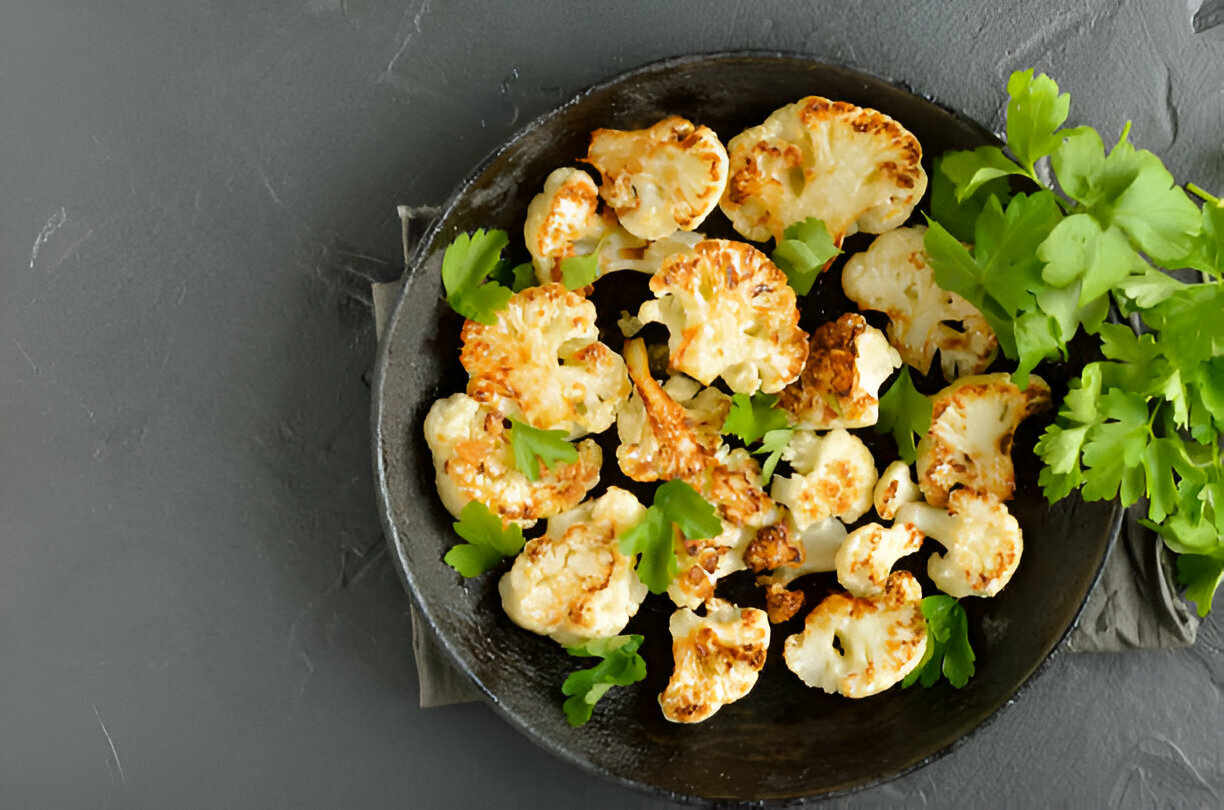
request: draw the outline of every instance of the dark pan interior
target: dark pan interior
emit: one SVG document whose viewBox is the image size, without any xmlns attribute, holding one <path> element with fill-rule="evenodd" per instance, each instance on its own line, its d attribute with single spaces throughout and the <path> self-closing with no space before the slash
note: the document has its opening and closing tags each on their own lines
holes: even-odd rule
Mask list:
<svg viewBox="0 0 1224 810">
<path fill-rule="evenodd" d="M 560 685 L 568 673 L 591 662 L 570 658 L 553 642 L 517 628 L 503 615 L 495 587 L 501 570 L 465 582 L 441 560 L 456 538 L 435 490 L 432 460 L 422 435 L 422 421 L 433 400 L 463 390 L 466 379 L 458 360 L 459 319 L 442 300 L 440 277 L 441 252 L 459 231 L 503 227 L 520 248 L 525 209 L 551 170 L 584 155 L 589 132 L 599 127 L 638 128 L 675 113 L 711 127 L 725 140 L 782 105 L 813 93 L 883 110 L 912 131 L 923 145 L 928 173 L 932 156 L 994 141 L 985 129 L 897 86 L 851 70 L 786 55 L 732 54 L 681 58 L 648 66 L 594 88 L 529 126 L 488 159 L 454 196 L 416 254 L 380 353 L 374 406 L 375 458 L 385 527 L 407 586 L 437 637 L 498 710 L 533 740 L 559 756 L 605 777 L 672 798 L 775 801 L 846 791 L 897 776 L 946 750 L 1002 707 L 1045 660 L 1072 626 L 1116 531 L 1120 514 L 1113 503 L 1083 503 L 1075 496 L 1049 508 L 1036 488 L 1037 463 L 1030 452 L 1041 425 L 1027 425 L 1017 437 L 1015 453 L 1020 486 L 1012 508 L 1026 533 L 1024 560 L 1010 586 L 994 600 L 967 600 L 978 674 L 965 688 L 897 689 L 857 702 L 806 688 L 781 662 L 781 643 L 802 621 L 775 629 L 767 666 L 751 695 L 696 726 L 673 725 L 662 718 L 656 698 L 670 674 L 669 605 L 652 597 L 627 630 L 646 634 L 647 681 L 635 688 L 611 690 L 587 727 L 571 729 L 562 714 Z M 812 293 L 818 310 L 843 311 L 833 276 Z M 1053 368 L 1047 374 L 1059 395 L 1067 369 Z M 707 232 L 719 233 L 717 211 Z"/>
</svg>

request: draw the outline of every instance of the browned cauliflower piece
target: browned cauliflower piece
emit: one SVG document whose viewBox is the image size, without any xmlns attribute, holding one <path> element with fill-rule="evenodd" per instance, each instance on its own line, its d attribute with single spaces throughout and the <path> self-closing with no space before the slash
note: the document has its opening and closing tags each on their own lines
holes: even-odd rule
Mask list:
<svg viewBox="0 0 1224 810">
<path fill-rule="evenodd" d="M 1011 450 L 1014 432 L 1023 419 L 1048 407 L 1051 403 L 1049 386 L 1039 377 L 1031 375 L 1027 388 L 1022 391 L 1012 382 L 1009 373 L 964 377 L 934 395 L 931 428 L 919 443 L 916 467 L 919 487 L 928 503 L 942 507 L 947 505 L 950 491 L 959 485 L 980 492 L 989 492 L 1001 501 L 1011 499 L 1015 484 Z"/>
<path fill-rule="evenodd" d="M 899 523 L 887 528 L 875 523 L 860 527 L 848 535 L 836 554 L 837 573 L 840 584 L 855 597 L 874 597 L 883 593 L 893 566 L 900 559 L 920 550 L 924 535 L 911 524 Z"/>
<path fill-rule="evenodd" d="M 785 227 L 812 216 L 821 219 L 839 246 L 843 238 L 860 230 L 880 234 L 902 224 L 926 191 L 927 177 L 921 165 L 922 151 L 918 140 L 895 120 L 880 112 L 812 95 L 775 111 L 760 125 L 746 130 L 729 141 L 730 176 L 720 206 L 738 232 L 753 241 L 782 240 Z"/>
<path fill-rule="evenodd" d="M 789 669 L 808 685 L 852 698 L 861 698 L 876 694 L 899 682 L 920 663 L 927 643 L 926 621 L 921 611 L 921 587 L 910 573 L 898 570 L 889 577 L 883 595 L 873 598 L 855 597 L 841 592 L 828 596 L 806 616 L 802 633 L 789 636 L 784 643 L 784 658 Z"/>
<path fill-rule="evenodd" d="M 560 264 L 564 259 L 574 256 L 586 256 L 598 250 L 600 275 L 620 269 L 638 269 L 647 243 L 627 232 L 610 212 L 600 210 L 595 182 L 586 172 L 573 168 L 558 168 L 547 177 L 543 191 L 529 203 L 524 229 L 524 237 L 539 283 L 562 281 Z"/>
<path fill-rule="evenodd" d="M 533 482 L 517 469 L 503 418 L 483 407 L 462 392 L 434 403 L 424 421 L 424 434 L 433 456 L 439 494 L 444 505 L 457 519 L 466 504 L 474 500 L 484 504 L 505 523 L 514 522 L 525 528 L 533 526 L 538 518 L 556 515 L 577 505 L 599 481 L 602 454 L 598 445 L 590 439 L 578 443 L 578 460 L 541 469 L 539 480 Z"/>
<path fill-rule="evenodd" d="M 996 357 L 998 345 L 997 338 L 981 313 L 959 295 L 944 290 L 936 283 L 923 242 L 925 225 L 896 229 L 877 237 L 867 251 L 854 255 L 845 266 L 842 277 L 843 290 L 860 308 L 881 311 L 889 316 L 888 339 L 905 363 L 926 374 L 938 349 L 944 378 L 951 381 L 959 377 L 983 372 Z"/>
<path fill-rule="evenodd" d="M 902 461 L 898 460 L 891 463 L 880 476 L 873 491 L 873 501 L 877 514 L 883 519 L 892 520 L 899 505 L 915 502 L 921 499 L 920 491 L 910 476 L 910 468 Z"/>
<path fill-rule="evenodd" d="M 832 517 L 812 524 L 801 533 L 796 529 L 793 520 L 785 508 L 780 506 L 781 518 L 776 525 L 762 530 L 744 552 L 745 563 L 754 571 L 764 570 L 772 564 L 775 570 L 770 574 L 757 577 L 757 584 L 765 588 L 766 608 L 771 623 L 778 623 L 788 620 L 802 608 L 805 598 L 802 591 L 788 589 L 793 581 L 806 574 L 836 570 L 836 552 L 848 535 L 844 524 Z M 799 558 L 787 563 L 785 557 L 794 557 L 797 549 Z"/>
<path fill-rule="evenodd" d="M 600 195 L 614 211 L 627 232 L 643 239 L 660 239 L 677 230 L 691 231 L 696 228 L 717 205 L 725 187 L 728 168 L 727 153 L 716 134 L 706 126 L 696 126 L 684 118 L 671 116 L 646 129 L 631 131 L 600 129 L 592 133 L 587 161 L 601 173 Z"/>
<path fill-rule="evenodd" d="M 675 548 L 678 564 L 677 574 L 666 591 L 676 606 L 695 609 L 713 597 L 715 587 L 718 581 L 729 574 L 744 569 L 744 549 L 754 530 L 750 528 L 733 526 L 724 523 L 724 531 L 714 538 L 693 540 L 676 538 Z"/>
<path fill-rule="evenodd" d="M 706 605 L 704 618 L 685 608 L 675 611 L 670 620 L 675 665 L 671 679 L 659 698 L 664 717 L 670 721 L 680 723 L 695 723 L 708 719 L 723 706 L 743 698 L 752 689 L 765 662 L 770 636 L 770 626 L 764 611 L 752 608 L 740 608 L 722 600 L 712 599 Z"/>
<path fill-rule="evenodd" d="M 639 522 L 647 511 L 631 492 L 612 486 L 604 495 L 548 520 L 546 534 L 528 541 L 510 570 L 500 579 L 499 592 L 506 614 L 520 627 L 542 635 L 548 635 L 562 645 L 582 644 L 596 638 L 612 637 L 621 631 L 637 611 L 648 590 L 635 572 L 633 559 L 619 551 L 618 536 Z"/>
<path fill-rule="evenodd" d="M 1022 533 L 1018 523 L 1003 503 L 990 493 L 979 493 L 963 488 L 951 492 L 947 511 L 927 504 L 915 503 L 902 506 L 897 512 L 897 524 L 910 526 L 944 545 L 947 554 L 933 554 L 928 561 L 928 575 L 940 590 L 957 598 L 971 596 L 992 597 L 1004 588 L 1017 570 L 1023 551 Z"/>
<path fill-rule="evenodd" d="M 787 507 L 798 529 L 802 531 L 812 524 L 833 516 L 848 524 L 856 521 L 872 507 L 872 492 L 878 478 L 871 453 L 861 439 L 839 428 L 822 435 L 806 430 L 796 430 L 782 455 L 796 471 L 792 476 L 774 476 L 770 494 L 775 501 Z"/>
<path fill-rule="evenodd" d="M 690 251 L 669 256 L 649 283 L 658 300 L 644 302 L 637 317 L 644 323 L 660 322 L 669 328 L 670 365 L 709 386 L 719 376 L 737 393 L 776 392 L 797 378 L 807 357 L 807 335 L 797 327 L 799 316 L 795 294 L 783 274 L 760 250 L 743 243 L 716 239 L 700 242 Z"/>
<path fill-rule="evenodd" d="M 874 425 L 878 419 L 878 388 L 901 363 L 900 357 L 880 331 L 871 326 L 858 313 L 845 313 L 838 320 L 819 327 L 811 334 L 807 359 L 799 378 L 784 389 L 779 396 L 779 405 L 790 414 L 791 421 L 799 426 L 812 429 L 855 428 Z"/>
<path fill-rule="evenodd" d="M 498 412 L 524 421 L 539 429 L 564 429 L 573 437 L 607 430 L 632 389 L 621 357 L 598 340 L 595 306 L 589 300 L 554 283 L 528 288 L 512 296 L 492 326 L 468 320 L 462 330 L 461 363 L 470 375 L 467 395 Z"/>
<path fill-rule="evenodd" d="M 616 454 L 623 472 L 633 480 L 644 481 L 679 479 L 691 485 L 718 508 L 722 519 L 734 526 L 760 526 L 768 522 L 773 503 L 761 487 L 759 464 L 744 449 L 729 450 L 721 443 L 720 428 L 730 406 L 729 398 L 709 388 L 695 395 L 691 384 L 674 376 L 668 385 L 683 401 L 678 401 L 650 375 L 647 349 L 641 338 L 626 342 L 625 357 L 635 391 L 618 422 L 618 433 L 622 443 Z"/>
</svg>

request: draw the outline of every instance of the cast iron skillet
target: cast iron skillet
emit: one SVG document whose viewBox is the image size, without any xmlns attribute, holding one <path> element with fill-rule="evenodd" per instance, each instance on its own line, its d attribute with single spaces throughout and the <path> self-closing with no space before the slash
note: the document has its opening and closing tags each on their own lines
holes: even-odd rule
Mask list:
<svg viewBox="0 0 1224 810">
<path fill-rule="evenodd" d="M 1025 531 L 1026 550 L 1018 574 L 994 600 L 967 600 L 978 674 L 965 688 L 897 689 L 857 702 L 807 688 L 783 666 L 780 649 L 785 636 L 800 629 L 805 609 L 788 625 L 775 627 L 769 658 L 757 686 L 748 697 L 695 726 L 673 725 L 662 718 L 656 699 L 672 671 L 666 599 L 651 598 L 625 632 L 643 632 L 649 675 L 643 685 L 609 692 L 586 727 L 570 729 L 561 710 L 560 685 L 568 673 L 593 662 L 569 657 L 552 641 L 517 628 L 502 613 L 496 587 L 501 570 L 465 582 L 441 560 L 456 538 L 436 492 L 431 457 L 422 435 L 422 421 L 434 400 L 465 389 L 466 377 L 458 361 L 459 319 L 442 300 L 440 267 L 443 250 L 459 232 L 500 226 L 520 245 L 524 212 L 549 172 L 584 155 L 590 131 L 600 127 L 638 129 L 674 113 L 712 127 L 725 140 L 782 106 L 812 93 L 882 110 L 902 122 L 922 142 L 928 174 L 932 156 L 995 141 L 985 129 L 895 85 L 851 70 L 778 54 L 720 54 L 667 60 L 638 69 L 595 87 L 529 125 L 487 159 L 453 196 L 415 254 L 378 358 L 373 419 L 376 467 L 384 525 L 406 584 L 435 635 L 497 710 L 530 738 L 562 759 L 617 782 L 671 798 L 769 802 L 842 792 L 890 779 L 945 752 L 1004 705 L 1049 656 L 1074 622 L 1117 530 L 1121 511 L 1112 503 L 1083 503 L 1074 496 L 1050 508 L 1039 495 L 1031 447 L 1041 425 L 1026 426 L 1016 439 L 1019 492 L 1011 507 Z M 850 309 L 832 275 L 813 292 L 815 319 Z M 1046 372 L 1059 397 L 1066 374 L 1058 368 Z M 635 288 L 624 272 L 606 281 L 618 290 Z M 835 584 L 827 579 L 809 586 L 810 601 Z M 614 325 L 603 339 L 619 350 Z M 717 211 L 704 231 L 718 233 Z"/>
</svg>

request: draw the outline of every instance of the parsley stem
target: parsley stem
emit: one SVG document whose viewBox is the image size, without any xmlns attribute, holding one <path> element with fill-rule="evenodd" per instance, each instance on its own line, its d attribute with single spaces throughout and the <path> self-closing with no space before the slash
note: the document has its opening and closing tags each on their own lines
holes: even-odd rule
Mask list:
<svg viewBox="0 0 1224 810">
<path fill-rule="evenodd" d="M 1216 205 L 1221 205 L 1221 199 L 1215 196 L 1193 183 L 1188 183 L 1186 189 L 1202 199 L 1206 202 Z"/>
</svg>

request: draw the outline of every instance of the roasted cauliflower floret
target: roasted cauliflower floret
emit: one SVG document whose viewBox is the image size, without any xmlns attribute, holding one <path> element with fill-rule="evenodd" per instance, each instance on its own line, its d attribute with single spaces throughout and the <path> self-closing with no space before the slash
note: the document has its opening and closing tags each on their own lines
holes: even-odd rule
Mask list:
<svg viewBox="0 0 1224 810">
<path fill-rule="evenodd" d="M 624 228 L 632 234 L 644 239 L 658 239 L 678 230 L 690 231 L 696 228 L 717 205 L 725 187 L 728 168 L 727 153 L 716 134 L 706 126 L 696 126 L 681 117 L 671 116 L 646 129 L 633 131 L 600 129 L 592 133 L 587 161 L 601 173 L 600 195 L 615 212 Z"/>
<path fill-rule="evenodd" d="M 899 682 L 920 663 L 927 643 L 926 622 L 921 610 L 921 587 L 911 574 L 900 570 L 889 577 L 883 595 L 873 598 L 865 598 L 839 593 L 828 596 L 806 616 L 802 633 L 787 637 L 784 646 L 784 658 L 789 669 L 808 685 L 852 698 L 861 698 L 876 694 Z"/>
<path fill-rule="evenodd" d="M 685 608 L 675 611 L 670 620 L 675 665 L 671 679 L 658 699 L 664 715 L 671 722 L 696 723 L 709 718 L 723 706 L 742 698 L 752 689 L 765 662 L 770 635 L 769 623 L 763 610 L 739 607 L 715 598 L 707 603 L 704 618 Z"/>
<path fill-rule="evenodd" d="M 920 491 L 910 476 L 910 468 L 902 461 L 898 460 L 891 463 L 880 476 L 873 491 L 873 501 L 877 514 L 883 519 L 892 520 L 899 505 L 915 502 L 921 499 Z"/>
<path fill-rule="evenodd" d="M 812 96 L 776 110 L 760 125 L 746 130 L 729 141 L 730 176 L 720 206 L 738 232 L 753 241 L 782 240 L 784 228 L 812 216 L 822 220 L 839 246 L 845 236 L 858 232 L 882 233 L 902 224 L 926 191 L 927 177 L 921 165 L 922 149 L 916 138 L 891 117 L 874 110 Z"/>
<path fill-rule="evenodd" d="M 915 226 L 891 231 L 876 238 L 868 250 L 852 256 L 843 269 L 842 283 L 845 294 L 861 308 L 880 311 L 889 316 L 888 339 L 905 363 L 926 374 L 938 349 L 944 378 L 950 381 L 962 376 L 982 373 L 996 357 L 998 345 L 997 338 L 981 313 L 962 297 L 938 287 L 923 242 L 926 226 Z"/>
<path fill-rule="evenodd" d="M 1011 451 L 1014 432 L 1024 418 L 1050 406 L 1050 388 L 1041 378 L 1031 374 L 1027 388 L 1022 391 L 1012 383 L 1009 373 L 964 377 L 932 397 L 932 422 L 928 433 L 918 444 L 917 471 L 918 485 L 928 503 L 941 507 L 947 505 L 949 493 L 954 487 L 963 486 L 975 491 L 991 493 L 1000 500 L 1011 499 L 1015 483 Z"/>
<path fill-rule="evenodd" d="M 921 547 L 924 535 L 910 524 L 900 523 L 888 528 L 872 523 L 855 530 L 848 535 L 836 554 L 836 566 L 839 583 L 855 597 L 874 597 L 883 593 L 893 566 L 901 558 L 917 552 Z"/>
<path fill-rule="evenodd" d="M 514 294 L 491 326 L 468 320 L 462 328 L 460 361 L 470 375 L 467 395 L 499 413 L 525 421 L 538 429 L 566 429 L 572 436 L 602 432 L 612 424 L 631 387 L 622 358 L 598 340 L 595 306 L 588 300 L 558 284 L 546 284 Z"/>
<path fill-rule="evenodd" d="M 771 537 L 767 534 L 762 541 L 774 547 L 753 548 L 753 544 L 762 539 L 761 531 L 744 552 L 745 563 L 753 570 L 762 570 L 768 562 L 780 562 L 784 556 L 793 556 L 792 548 L 798 548 L 799 554 L 798 561 L 780 564 L 771 574 L 757 577 L 757 584 L 766 589 L 766 609 L 771 623 L 779 623 L 788 620 L 802 608 L 805 598 L 801 590 L 789 590 L 788 586 L 796 579 L 807 574 L 835 570 L 837 552 L 847 535 L 846 526 L 833 517 L 814 523 L 801 533 L 794 528 L 793 519 L 788 516 L 779 523 L 785 533 L 785 537 Z M 774 554 L 772 560 L 763 556 L 772 550 Z M 775 527 L 767 527 L 763 532 Z"/>
<path fill-rule="evenodd" d="M 626 342 L 625 357 L 635 392 L 618 422 L 618 433 L 622 443 L 616 454 L 623 472 L 633 480 L 644 481 L 679 479 L 691 485 L 718 508 L 722 519 L 733 525 L 764 525 L 774 505 L 760 485 L 760 465 L 743 449 L 730 450 L 721 444 L 720 429 L 730 406 L 729 397 L 713 389 L 706 389 L 694 395 L 696 383 L 674 376 L 667 385 L 681 400 L 677 401 L 650 373 L 646 347 L 641 339 Z"/>
<path fill-rule="evenodd" d="M 618 544 L 618 534 L 639 523 L 646 511 L 633 494 L 616 487 L 612 487 L 601 497 L 548 520 L 546 534 L 529 541 L 498 585 L 505 612 L 516 624 L 532 632 L 547 635 L 563 645 L 573 645 L 618 634 L 637 611 L 648 590 L 635 573 L 633 559 L 621 553 Z"/>
<path fill-rule="evenodd" d="M 951 493 L 947 511 L 927 504 L 915 503 L 898 508 L 897 525 L 908 524 L 945 546 L 947 554 L 933 554 L 928 561 L 928 575 L 940 590 L 957 598 L 969 596 L 992 597 L 1005 587 L 1017 569 L 1023 550 L 1022 533 L 1018 523 L 1001 501 L 994 494 L 958 489 Z"/>
<path fill-rule="evenodd" d="M 713 597 L 715 587 L 718 581 L 729 574 L 745 568 L 744 550 L 755 529 L 724 525 L 724 531 L 716 537 L 707 539 L 676 539 L 675 548 L 678 564 L 677 574 L 668 587 L 667 594 L 677 606 L 695 609 Z"/>
<path fill-rule="evenodd" d="M 783 274 L 762 252 L 744 243 L 716 239 L 699 242 L 692 251 L 670 255 L 649 283 L 657 299 L 642 304 L 638 316 L 642 323 L 661 322 L 669 328 L 670 367 L 686 373 L 708 386 L 720 375 L 732 390 L 739 393 L 776 392 L 798 377 L 807 356 L 806 334 L 798 328 L 799 314 L 794 293 Z"/>
<path fill-rule="evenodd" d="M 822 436 L 807 430 L 797 430 L 781 456 L 789 462 L 797 474 L 790 476 L 774 476 L 770 496 L 789 509 L 800 532 L 815 522 L 834 516 L 847 523 L 857 520 L 871 508 L 873 489 L 878 478 L 871 453 L 861 439 L 839 428 Z"/>
<path fill-rule="evenodd" d="M 457 518 L 466 504 L 474 500 L 481 502 L 506 522 L 515 522 L 525 528 L 533 526 L 538 518 L 556 515 L 577 505 L 599 481 L 602 456 L 599 446 L 591 439 L 579 442 L 577 461 L 541 469 L 540 479 L 533 482 L 517 469 L 503 418 L 483 407 L 467 395 L 460 393 L 434 403 L 424 421 L 424 432 L 434 460 L 438 489 L 444 506 Z"/>
<path fill-rule="evenodd" d="M 779 405 L 790 414 L 792 421 L 800 426 L 814 429 L 855 428 L 874 425 L 878 419 L 878 392 L 881 385 L 901 363 L 900 355 L 888 343 L 883 333 L 871 326 L 858 313 L 846 313 L 837 320 L 818 327 L 809 338 L 809 354 L 799 379 L 787 386 L 779 395 Z"/>
<path fill-rule="evenodd" d="M 574 256 L 583 256 L 599 251 L 600 275 L 616 270 L 632 268 L 641 263 L 646 242 L 627 232 L 610 212 L 600 212 L 595 182 L 586 172 L 573 168 L 558 168 L 547 177 L 543 191 L 529 203 L 524 229 L 525 242 L 539 283 L 558 282 L 562 280 L 560 265 L 564 259 Z"/>
</svg>

